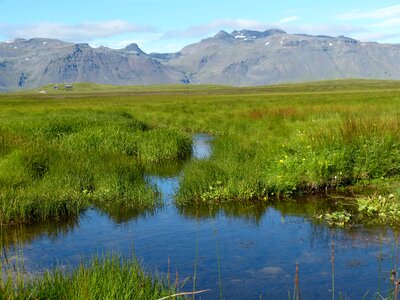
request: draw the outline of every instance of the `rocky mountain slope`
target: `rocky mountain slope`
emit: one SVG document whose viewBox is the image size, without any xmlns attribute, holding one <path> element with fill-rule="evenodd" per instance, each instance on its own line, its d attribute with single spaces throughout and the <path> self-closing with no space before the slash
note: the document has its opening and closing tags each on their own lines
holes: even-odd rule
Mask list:
<svg viewBox="0 0 400 300">
<path fill-rule="evenodd" d="M 10 43 L 0 43 L 0 90 L 12 90 L 24 88 L 32 88 L 51 83 L 94 82 L 99 83 L 121 85 L 164 84 L 180 82 L 182 73 L 173 68 L 163 64 L 158 60 L 148 56 L 135 44 L 130 45 L 123 49 L 115 50 L 103 47 L 93 48 L 86 44 L 74 44 L 62 42 L 57 40 L 41 39 L 26 40 L 18 39 Z"/>
<path fill-rule="evenodd" d="M 314 36 L 298 34 L 288 34 L 280 30 L 273 29 L 262 32 L 245 30 L 229 33 L 222 31 L 215 36 L 185 47 L 178 53 L 161 54 L 157 53 L 145 54 L 135 43 L 123 49 L 116 50 L 103 47 L 93 48 L 86 44 L 75 44 L 49 39 L 17 39 L 12 42 L 0 43 L 0 91 L 13 90 L 24 88 L 32 88 L 51 83 L 67 83 L 83 81 L 121 85 L 163 84 L 170 83 L 189 83 L 200 84 L 204 83 L 238 85 L 260 85 L 283 82 L 293 82 L 345 78 L 400 79 L 400 45 L 394 44 L 364 43 L 347 37 Z"/>
</svg>

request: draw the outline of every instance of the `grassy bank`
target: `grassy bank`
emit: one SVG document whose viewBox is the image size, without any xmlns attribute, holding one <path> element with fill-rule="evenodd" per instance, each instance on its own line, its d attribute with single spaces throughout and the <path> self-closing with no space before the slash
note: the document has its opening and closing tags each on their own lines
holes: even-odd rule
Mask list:
<svg viewBox="0 0 400 300">
<path fill-rule="evenodd" d="M 0 224 L 43 221 L 51 219 L 56 220 L 77 215 L 89 205 L 94 205 L 106 210 L 120 208 L 135 210 L 154 208 L 159 202 L 157 192 L 147 185 L 143 176 L 145 166 L 165 161 L 179 160 L 189 156 L 191 149 L 191 141 L 189 137 L 174 130 L 151 128 L 128 113 L 121 111 L 107 111 L 68 109 L 58 109 L 52 112 L 44 108 L 33 112 L 12 111 L 0 117 Z"/>
<path fill-rule="evenodd" d="M 212 157 L 205 161 L 192 161 L 185 165 L 177 200 L 182 205 L 236 201 L 243 202 L 320 191 L 371 182 L 377 179 L 398 181 L 400 167 L 400 81 L 367 81 L 349 80 L 263 87 L 234 88 L 219 86 L 185 86 L 117 87 L 77 84 L 72 91 L 45 89 L 48 94 L 40 94 L 36 91 L 17 94 L 0 94 L 0 129 L 1 176 L 3 209 L 2 214 L 3 222 L 30 218 L 43 219 L 39 212 L 48 211 L 43 215 L 62 215 L 66 211 L 75 213 L 90 202 L 110 208 L 119 205 L 145 206 L 154 199 L 154 193 L 143 180 L 143 170 L 164 159 L 175 160 L 188 155 L 188 142 L 180 132 L 207 132 L 215 135 Z M 45 202 L 58 204 L 36 209 L 40 197 L 55 200 Z M 54 122 L 64 115 L 68 127 Z M 40 125 L 44 119 L 47 126 Z"/>
<path fill-rule="evenodd" d="M 297 119 L 300 117 L 265 117 L 263 127 L 261 122 L 256 126 L 251 126 L 251 132 L 244 130 L 248 134 L 226 134 L 214 143 L 214 156 L 209 161 L 199 161 L 186 167 L 178 199 L 181 204 L 188 201 L 214 203 L 235 200 L 267 199 L 271 197 L 288 196 L 297 194 L 323 191 L 329 189 L 347 186 L 383 178 L 397 178 L 400 173 L 400 119 L 398 115 L 375 116 L 371 117 L 364 114 L 357 116 L 345 114 L 328 117 Z M 266 131 L 265 125 L 271 128 Z"/>
<path fill-rule="evenodd" d="M 26 280 L 22 274 L 16 277 L 11 274 L 3 274 L 0 284 L 0 298 L 5 299 L 104 299 L 159 299 L 175 293 L 174 288 L 169 287 L 163 280 L 155 279 L 149 275 L 144 273 L 140 265 L 135 259 L 129 260 L 123 258 L 117 255 L 113 255 L 104 257 L 92 259 L 88 264 L 81 264 L 77 267 L 70 270 L 55 269 L 37 277 Z"/>
</svg>

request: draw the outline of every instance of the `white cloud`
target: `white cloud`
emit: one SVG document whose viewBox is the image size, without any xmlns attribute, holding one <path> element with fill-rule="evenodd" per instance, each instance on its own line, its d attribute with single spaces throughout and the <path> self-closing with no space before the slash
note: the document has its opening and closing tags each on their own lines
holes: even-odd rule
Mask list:
<svg viewBox="0 0 400 300">
<path fill-rule="evenodd" d="M 137 25 L 121 20 L 109 20 L 111 21 L 99 22 L 85 22 L 77 24 L 47 23 L 49 22 L 19 25 L 6 25 L 4 24 L 0 26 L 0 33 L 9 38 L 14 38 L 18 37 L 27 38 L 39 37 L 48 38 L 55 38 L 70 41 L 90 41 L 97 38 L 105 38 L 127 33 L 142 32 L 151 32 L 155 30 L 150 27 Z"/>
<path fill-rule="evenodd" d="M 367 30 L 362 27 L 349 24 L 323 24 L 313 24 L 291 25 L 286 25 L 282 27 L 287 31 L 293 33 L 302 33 L 314 35 L 327 35 L 331 36 L 348 35 L 353 35 L 357 33 L 364 32 Z"/>
<path fill-rule="evenodd" d="M 299 17 L 295 16 L 292 16 L 284 18 L 277 22 L 280 23 L 288 23 L 296 21 L 300 19 Z"/>
<path fill-rule="evenodd" d="M 374 24 L 375 27 L 379 27 L 383 28 L 399 26 L 400 24 L 400 17 L 395 17 L 397 18 L 392 18 L 386 19 L 381 22 Z"/>
<path fill-rule="evenodd" d="M 160 53 L 174 53 L 179 51 L 184 47 L 188 45 L 185 41 L 181 41 L 177 43 L 164 43 L 157 41 L 153 41 L 153 42 L 145 44 L 143 49 L 146 49 L 146 52 L 149 53 L 153 52 Z"/>
<path fill-rule="evenodd" d="M 268 23 L 255 20 L 243 19 L 218 19 L 207 23 L 189 27 L 187 29 L 180 31 L 170 31 L 165 34 L 163 38 L 172 39 L 184 39 L 199 38 L 211 35 L 222 29 L 225 30 L 244 29 L 257 30 L 261 30 L 261 31 L 273 28 L 281 29 L 290 33 L 302 33 L 316 35 L 331 35 L 335 36 L 342 35 L 350 35 L 352 34 L 366 31 L 363 27 L 347 24 L 305 24 L 293 25 L 288 23 L 297 20 L 297 17 L 289 17 L 276 22 L 272 22 Z"/>
<path fill-rule="evenodd" d="M 390 34 L 392 33 L 371 32 L 368 32 L 357 35 L 357 39 L 358 39 L 364 42 L 377 41 L 383 42 L 386 41 L 394 39 L 400 37 L 400 34 L 396 33 Z"/>
<path fill-rule="evenodd" d="M 269 26 L 265 23 L 254 20 L 246 19 L 217 19 L 206 23 L 189 27 L 182 31 L 169 31 L 165 34 L 164 38 L 189 38 L 200 37 L 222 29 L 244 29 L 261 30 Z"/>
<path fill-rule="evenodd" d="M 338 19 L 345 20 L 371 19 L 385 19 L 392 18 L 398 16 L 400 16 L 400 5 L 395 5 L 393 6 L 381 8 L 374 10 L 357 10 L 342 14 L 337 16 Z"/>
<path fill-rule="evenodd" d="M 380 8 L 373 10 L 355 10 L 336 16 L 337 19 L 349 22 L 362 22 L 365 30 L 366 31 L 357 33 L 355 37 L 364 41 L 381 41 L 379 42 L 387 41 L 396 42 L 400 36 L 398 28 L 400 24 L 400 4 L 387 7 Z"/>
</svg>

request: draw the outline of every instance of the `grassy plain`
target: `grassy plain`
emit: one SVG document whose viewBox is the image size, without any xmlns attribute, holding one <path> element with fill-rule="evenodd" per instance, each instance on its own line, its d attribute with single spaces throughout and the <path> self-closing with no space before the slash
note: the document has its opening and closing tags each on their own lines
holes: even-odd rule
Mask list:
<svg viewBox="0 0 400 300">
<path fill-rule="evenodd" d="M 199 203 L 215 204 L 232 201 L 257 201 L 303 193 L 316 192 L 358 184 L 366 185 L 377 180 L 397 182 L 400 170 L 400 81 L 383 81 L 348 80 L 245 88 L 217 86 L 162 86 L 124 87 L 104 86 L 85 83 L 75 85 L 72 91 L 55 90 L 50 86 L 33 91 L 0 95 L 0 223 L 26 222 L 62 218 L 68 215 L 75 215 L 90 204 L 108 208 L 118 207 L 147 208 L 157 205 L 154 190 L 146 184 L 143 175 L 149 165 L 168 160 L 178 160 L 188 156 L 190 145 L 189 135 L 198 131 L 215 135 L 212 158 L 202 161 L 191 161 L 185 165 L 177 200 L 180 205 Z M 399 186 L 394 183 L 386 192 L 399 196 Z"/>
</svg>

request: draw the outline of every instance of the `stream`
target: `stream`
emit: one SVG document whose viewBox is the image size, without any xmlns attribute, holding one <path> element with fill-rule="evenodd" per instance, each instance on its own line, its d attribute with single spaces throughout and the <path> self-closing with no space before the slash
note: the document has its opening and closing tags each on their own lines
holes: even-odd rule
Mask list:
<svg viewBox="0 0 400 300">
<path fill-rule="evenodd" d="M 133 216 L 110 216 L 96 209 L 88 209 L 78 219 L 59 224 L 44 224 L 28 227 L 21 231 L 7 231 L 3 228 L 1 235 L 8 235 L 10 240 L 16 240 L 10 246 L 9 254 L 21 257 L 27 272 L 36 273 L 55 266 L 73 266 L 97 253 L 117 251 L 130 258 L 133 252 L 148 272 L 166 277 L 169 272 L 173 283 L 177 272 L 181 283 L 186 282 L 179 291 L 192 291 L 194 271 L 196 266 L 196 290 L 210 289 L 210 291 L 196 296 L 196 299 L 219 299 L 221 294 L 224 299 L 266 299 L 289 299 L 293 299 L 297 262 L 299 267 L 298 283 L 301 299 L 332 299 L 332 270 L 331 257 L 333 240 L 335 280 L 334 289 L 338 300 L 340 292 L 349 299 L 360 299 L 367 293 L 366 299 L 372 299 L 377 291 L 384 297 L 392 286 L 390 280 L 391 270 L 396 268 L 397 244 L 395 235 L 390 229 L 355 226 L 349 229 L 332 229 L 327 225 L 312 218 L 312 214 L 332 204 L 332 200 L 314 198 L 260 205 L 242 206 L 234 205 L 208 210 L 176 207 L 173 202 L 174 193 L 179 187 L 180 170 L 146 175 L 147 180 L 161 191 L 165 205 L 154 212 Z M 207 159 L 212 153 L 210 144 L 212 137 L 205 135 L 196 135 L 193 140 L 193 159 Z"/>
</svg>

